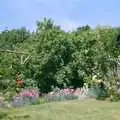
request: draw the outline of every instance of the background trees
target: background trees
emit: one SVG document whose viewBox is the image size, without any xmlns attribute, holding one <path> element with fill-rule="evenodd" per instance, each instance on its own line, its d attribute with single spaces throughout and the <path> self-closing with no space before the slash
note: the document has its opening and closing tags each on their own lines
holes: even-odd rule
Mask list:
<svg viewBox="0 0 120 120">
<path fill-rule="evenodd" d="M 22 74 L 24 79 L 31 79 L 36 82 L 39 89 L 43 92 L 49 92 L 53 86 L 63 87 L 67 86 L 76 88 L 77 87 L 82 87 L 84 82 L 87 82 L 91 80 L 95 74 L 99 78 L 100 78 L 110 83 L 116 83 L 119 79 L 119 67 L 120 63 L 119 56 L 120 52 L 119 43 L 120 28 L 102 27 L 98 27 L 94 29 L 87 25 L 82 27 L 77 28 L 75 31 L 69 32 L 65 32 L 50 19 L 45 19 L 42 21 L 37 21 L 37 28 L 35 32 L 31 33 L 26 28 L 16 29 L 4 31 L 0 33 L 0 51 L 1 49 L 0 56 L 0 81 L 6 81 L 8 78 L 10 82 L 15 80 L 15 76 L 18 72 Z M 19 54 L 14 53 L 3 52 L 3 50 L 8 50 L 12 51 L 19 52 Z"/>
</svg>

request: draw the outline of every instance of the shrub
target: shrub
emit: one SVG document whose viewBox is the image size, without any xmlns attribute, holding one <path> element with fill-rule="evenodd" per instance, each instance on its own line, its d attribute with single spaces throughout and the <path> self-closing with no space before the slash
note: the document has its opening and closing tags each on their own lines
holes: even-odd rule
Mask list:
<svg viewBox="0 0 120 120">
<path fill-rule="evenodd" d="M 55 88 L 52 92 L 44 96 L 45 101 L 49 102 L 54 101 L 58 101 L 69 100 L 76 99 L 77 95 L 76 97 L 74 94 L 72 94 L 74 90 L 72 89 L 66 88 L 68 89 L 63 89 Z"/>
<path fill-rule="evenodd" d="M 44 97 L 44 98 L 46 102 L 58 101 L 71 100 L 78 99 L 78 96 L 74 95 L 75 94 L 62 95 L 49 95 L 49 94 Z"/>
<path fill-rule="evenodd" d="M 27 90 L 23 90 L 16 96 L 15 96 L 11 102 L 12 106 L 17 107 L 19 107 L 25 105 L 31 104 L 35 104 L 39 103 L 39 94 L 38 90 L 34 89 L 25 89 Z"/>
<path fill-rule="evenodd" d="M 114 101 L 115 102 L 120 100 L 120 94 L 115 87 L 111 87 L 109 90 L 109 95 L 110 101 Z"/>
<path fill-rule="evenodd" d="M 0 78 L 0 91 L 2 91 L 6 90 L 9 86 L 8 85 L 11 81 L 7 79 L 3 79 L 1 80 Z"/>
<path fill-rule="evenodd" d="M 5 108 L 10 108 L 11 107 L 9 103 L 10 102 L 5 101 L 5 98 L 4 97 L 0 97 L 0 107 Z"/>
<path fill-rule="evenodd" d="M 92 81 L 91 86 L 88 90 L 88 93 L 90 97 L 95 98 L 100 100 L 104 100 L 107 96 L 108 98 L 108 90 L 105 84 L 102 80 L 97 80 L 99 81 Z"/>
<path fill-rule="evenodd" d="M 89 96 L 93 98 L 100 99 L 104 99 L 108 96 L 108 92 L 107 89 L 103 88 L 101 88 L 98 86 L 91 86 L 93 87 L 89 88 Z"/>
<path fill-rule="evenodd" d="M 67 100 L 71 100 L 80 99 L 78 100 L 89 98 L 88 94 L 87 95 L 88 91 L 87 93 L 87 89 L 83 88 L 73 89 L 68 88 L 64 89 L 55 88 L 57 89 L 54 89 L 54 91 L 44 96 L 44 98 L 47 102 L 54 101 L 60 101 Z"/>
<path fill-rule="evenodd" d="M 37 84 L 35 80 L 31 79 L 27 79 L 23 80 L 25 81 L 25 88 L 36 88 L 37 86 Z"/>
<path fill-rule="evenodd" d="M 82 100 L 90 98 L 88 92 L 88 88 L 82 87 L 84 88 L 77 88 L 74 93 L 76 95 L 77 95 L 79 100 Z"/>
</svg>

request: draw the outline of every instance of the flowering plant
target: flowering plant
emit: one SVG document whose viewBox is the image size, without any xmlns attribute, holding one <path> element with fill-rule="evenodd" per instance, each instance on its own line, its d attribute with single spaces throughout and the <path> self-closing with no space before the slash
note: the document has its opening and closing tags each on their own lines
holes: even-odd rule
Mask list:
<svg viewBox="0 0 120 120">
<path fill-rule="evenodd" d="M 20 92 L 13 98 L 12 102 L 11 102 L 14 107 L 21 106 L 22 106 L 26 104 L 37 104 L 39 101 L 39 93 L 37 89 L 32 88 L 30 89 L 24 89 L 20 91 L 22 92 Z"/>
<path fill-rule="evenodd" d="M 88 98 L 88 90 L 85 88 L 71 89 L 72 88 L 60 89 L 58 87 L 56 91 L 56 89 L 45 96 L 45 100 L 48 101 L 55 101 L 68 100 L 79 99 L 83 99 Z"/>
<path fill-rule="evenodd" d="M 22 90 L 18 95 L 20 97 L 39 97 L 39 93 L 38 90 L 34 89 L 30 89 L 26 90 Z"/>
<path fill-rule="evenodd" d="M 17 81 L 17 85 L 21 87 L 24 83 L 24 80 L 17 80 L 16 83 Z"/>
</svg>

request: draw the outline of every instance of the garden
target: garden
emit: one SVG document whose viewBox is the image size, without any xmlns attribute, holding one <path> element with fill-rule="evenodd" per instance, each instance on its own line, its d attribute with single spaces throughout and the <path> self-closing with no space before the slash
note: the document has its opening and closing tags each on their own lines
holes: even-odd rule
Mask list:
<svg viewBox="0 0 120 120">
<path fill-rule="evenodd" d="M 24 27 L 18 29 L 6 30 L 0 32 L 0 100 L 0 120 L 22 120 L 26 119 L 31 120 L 37 120 L 41 118 L 41 120 L 59 120 L 60 118 L 64 120 L 76 120 L 80 119 L 87 120 L 93 119 L 94 120 L 107 120 L 105 119 L 114 120 L 118 120 L 120 111 L 119 103 L 120 99 L 120 27 L 98 26 L 93 29 L 88 25 L 79 27 L 75 30 L 66 32 L 67 31 L 62 30 L 60 26 L 56 25 L 53 20 L 45 18 L 41 21 L 37 21 L 35 26 L 37 26 L 35 31 L 31 32 Z"/>
</svg>

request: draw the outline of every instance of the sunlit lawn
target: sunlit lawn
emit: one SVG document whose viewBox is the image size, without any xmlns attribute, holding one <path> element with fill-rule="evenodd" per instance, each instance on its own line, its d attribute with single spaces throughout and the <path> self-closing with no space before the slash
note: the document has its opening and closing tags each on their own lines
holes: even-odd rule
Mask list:
<svg viewBox="0 0 120 120">
<path fill-rule="evenodd" d="M 114 103 L 102 101 L 91 100 L 87 100 L 85 101 L 69 101 L 60 102 L 46 103 L 41 105 L 37 105 L 27 106 L 22 108 L 16 109 L 9 109 L 11 110 L 4 109 L 0 109 L 0 115 L 3 114 L 7 117 L 2 118 L 1 116 L 0 120 L 120 120 L 120 103 L 118 102 Z"/>
</svg>

